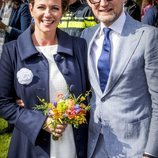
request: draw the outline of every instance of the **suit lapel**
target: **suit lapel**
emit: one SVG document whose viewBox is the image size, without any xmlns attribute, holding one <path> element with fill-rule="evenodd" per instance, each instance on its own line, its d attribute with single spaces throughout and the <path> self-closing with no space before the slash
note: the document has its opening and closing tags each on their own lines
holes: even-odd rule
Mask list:
<svg viewBox="0 0 158 158">
<path fill-rule="evenodd" d="M 91 51 L 91 49 L 94 39 L 98 33 L 99 29 L 100 29 L 100 25 L 98 25 L 94 27 L 93 28 L 88 34 L 87 42 L 88 44 L 88 62 L 89 76 L 91 84 L 91 85 L 93 88 L 94 90 L 95 88 L 96 93 L 100 94 L 98 95 L 102 94 L 99 84 L 98 77 L 97 79 L 97 74 L 95 68 L 95 67 L 92 56 L 90 53 Z"/>
<path fill-rule="evenodd" d="M 104 95 L 107 95 L 112 89 L 118 81 L 121 76 L 126 68 L 130 60 L 135 52 L 136 49 L 142 36 L 143 32 L 142 29 L 140 32 L 139 28 L 140 24 L 139 26 L 138 23 L 133 21 L 133 19 L 131 19 L 127 14 L 127 18 L 124 26 L 119 45 L 120 45 L 116 54 L 117 54 L 115 59 L 116 59 L 114 63 L 112 63 L 112 66 L 110 71 L 109 78 L 106 88 L 104 92 Z M 132 31 L 131 29 L 131 24 L 133 29 Z M 133 26 L 135 23 L 135 27 Z"/>
</svg>

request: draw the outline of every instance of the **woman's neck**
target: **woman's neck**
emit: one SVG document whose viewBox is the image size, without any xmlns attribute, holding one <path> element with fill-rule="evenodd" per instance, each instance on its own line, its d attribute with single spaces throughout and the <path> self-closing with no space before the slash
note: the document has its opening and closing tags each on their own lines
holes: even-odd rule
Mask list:
<svg viewBox="0 0 158 158">
<path fill-rule="evenodd" d="M 45 34 L 41 34 L 34 32 L 32 35 L 33 42 L 35 46 L 44 46 L 53 45 L 57 44 L 57 37 L 56 33 L 52 34 L 52 33 Z"/>
</svg>

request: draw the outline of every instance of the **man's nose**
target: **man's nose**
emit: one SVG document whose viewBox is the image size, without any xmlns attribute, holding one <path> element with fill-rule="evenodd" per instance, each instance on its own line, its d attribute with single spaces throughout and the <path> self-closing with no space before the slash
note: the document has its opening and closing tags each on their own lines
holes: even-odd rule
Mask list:
<svg viewBox="0 0 158 158">
<path fill-rule="evenodd" d="M 109 1 L 110 0 L 100 0 L 100 5 L 108 5 Z"/>
</svg>

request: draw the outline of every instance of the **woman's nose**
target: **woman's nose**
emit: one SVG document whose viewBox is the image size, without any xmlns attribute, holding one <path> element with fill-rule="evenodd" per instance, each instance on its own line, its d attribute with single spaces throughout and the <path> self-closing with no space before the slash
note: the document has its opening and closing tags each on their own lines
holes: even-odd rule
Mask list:
<svg viewBox="0 0 158 158">
<path fill-rule="evenodd" d="M 50 9 L 46 9 L 45 12 L 45 16 L 51 16 L 51 10 Z"/>
</svg>

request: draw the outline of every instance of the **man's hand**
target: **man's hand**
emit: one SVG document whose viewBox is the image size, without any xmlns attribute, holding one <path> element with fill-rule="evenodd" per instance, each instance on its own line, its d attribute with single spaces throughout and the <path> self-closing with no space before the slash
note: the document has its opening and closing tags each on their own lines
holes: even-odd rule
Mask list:
<svg viewBox="0 0 158 158">
<path fill-rule="evenodd" d="M 16 99 L 16 103 L 21 107 L 24 107 L 24 103 L 23 100 L 19 99 Z"/>
</svg>

